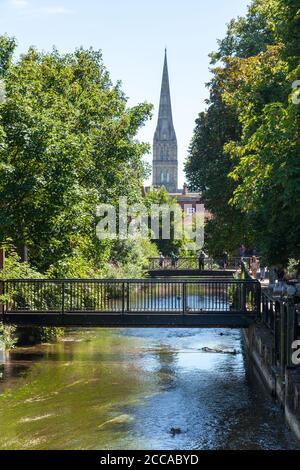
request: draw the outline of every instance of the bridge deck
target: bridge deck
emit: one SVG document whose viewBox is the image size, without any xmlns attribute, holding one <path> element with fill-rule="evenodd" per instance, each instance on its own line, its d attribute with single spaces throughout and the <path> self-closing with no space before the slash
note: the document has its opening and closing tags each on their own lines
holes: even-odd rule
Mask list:
<svg viewBox="0 0 300 470">
<path fill-rule="evenodd" d="M 89 312 L 76 314 L 72 313 L 61 314 L 61 312 L 44 314 L 46 313 L 35 312 L 34 314 L 18 312 L 20 313 L 9 313 L 4 316 L 5 323 L 20 326 L 42 326 L 63 327 L 68 326 L 77 327 L 87 327 L 128 328 L 159 328 L 161 327 L 174 328 L 247 328 L 257 320 L 257 315 L 253 314 L 246 314 L 242 312 L 229 313 L 211 312 L 206 312 L 199 314 L 176 314 L 173 312 L 167 312 L 163 314 L 154 313 L 148 314 L 139 313 L 133 314 L 117 314 L 97 313 Z"/>
<path fill-rule="evenodd" d="M 182 278 L 185 277 L 195 277 L 202 278 L 200 277 L 213 278 L 218 278 L 222 277 L 227 278 L 232 278 L 236 271 L 232 269 L 222 270 L 217 270 L 213 271 L 209 270 L 189 269 L 185 268 L 175 268 L 165 269 L 162 268 L 158 269 L 150 269 L 148 272 L 151 278 L 160 277 L 165 277 L 169 278 L 174 277 Z"/>
</svg>

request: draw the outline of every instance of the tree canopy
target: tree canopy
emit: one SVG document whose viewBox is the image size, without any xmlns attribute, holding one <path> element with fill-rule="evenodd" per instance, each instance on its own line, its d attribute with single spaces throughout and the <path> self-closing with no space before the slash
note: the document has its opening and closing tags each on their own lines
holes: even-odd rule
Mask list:
<svg viewBox="0 0 300 470">
<path fill-rule="evenodd" d="M 86 258 L 93 257 L 98 261 L 109 254 L 111 243 L 96 240 L 96 205 L 107 202 L 114 204 L 120 196 L 126 195 L 129 202 L 137 202 L 141 197 L 142 181 L 148 170 L 143 161 L 143 156 L 149 149 L 148 145 L 135 140 L 138 130 L 151 115 L 151 105 L 143 103 L 131 108 L 127 107 L 125 96 L 119 83 L 113 85 L 102 61 L 101 52 L 81 48 L 70 54 L 61 54 L 55 49 L 50 53 L 42 53 L 32 48 L 15 63 L 10 60 L 15 41 L 3 36 L 0 40 L 0 71 L 5 81 L 6 98 L 0 107 L 0 243 L 9 240 L 16 246 L 29 245 L 31 262 L 43 270 L 72 253 L 84 253 Z"/>
<path fill-rule="evenodd" d="M 207 110 L 199 115 L 186 164 L 187 176 L 194 189 L 202 190 L 204 201 L 213 216 L 207 227 L 207 238 L 212 249 L 220 244 L 233 251 L 242 243 L 259 251 L 270 264 L 287 265 L 290 258 L 300 259 L 300 234 L 299 217 L 300 197 L 299 128 L 300 108 L 293 99 L 293 81 L 298 79 L 300 70 L 299 35 L 300 10 L 297 2 L 278 0 L 254 0 L 250 6 L 247 15 L 231 22 L 224 40 L 219 41 L 219 50 L 211 55 L 213 63 L 221 62 L 213 71 L 213 78 L 209 85 L 210 97 Z"/>
</svg>

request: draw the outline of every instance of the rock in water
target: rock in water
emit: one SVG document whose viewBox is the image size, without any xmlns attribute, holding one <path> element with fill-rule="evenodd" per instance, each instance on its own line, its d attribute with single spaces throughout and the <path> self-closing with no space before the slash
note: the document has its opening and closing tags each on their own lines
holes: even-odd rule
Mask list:
<svg viewBox="0 0 300 470">
<path fill-rule="evenodd" d="M 170 434 L 174 437 L 174 436 L 182 433 L 182 432 L 181 428 L 175 428 L 173 426 L 170 430 Z"/>
<path fill-rule="evenodd" d="M 209 353 L 215 353 L 228 354 L 235 355 L 239 352 L 238 351 L 234 349 L 234 350 L 224 350 L 219 348 L 215 348 L 204 347 L 200 349 L 202 350 L 201 351 Z"/>
</svg>

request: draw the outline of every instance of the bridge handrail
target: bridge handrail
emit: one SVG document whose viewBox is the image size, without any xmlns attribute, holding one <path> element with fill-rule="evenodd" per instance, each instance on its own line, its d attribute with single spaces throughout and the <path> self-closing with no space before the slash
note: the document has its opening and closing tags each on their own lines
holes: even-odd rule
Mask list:
<svg viewBox="0 0 300 470">
<path fill-rule="evenodd" d="M 3 314 L 8 313 L 48 313 L 59 312 L 63 314 L 75 312 L 116 313 L 128 314 L 133 313 L 179 313 L 184 314 L 193 313 L 212 312 L 250 313 L 259 315 L 260 309 L 260 283 L 255 280 L 223 279 L 225 278 L 215 279 L 208 278 L 199 280 L 116 279 L 14 279 L 3 281 L 4 294 L 8 297 Z"/>
<path fill-rule="evenodd" d="M 150 271 L 151 270 L 156 269 L 154 270 L 173 269 L 198 269 L 199 260 L 197 256 L 181 256 L 176 260 L 174 260 L 170 257 L 165 257 L 162 261 L 160 257 L 148 257 Z M 250 267 L 250 257 L 236 257 L 230 256 L 226 259 L 225 257 L 219 256 L 217 257 L 207 256 L 204 260 L 205 269 L 211 270 L 215 270 L 219 268 L 236 269 L 240 267 L 242 262 L 247 263 L 248 267 Z"/>
<path fill-rule="evenodd" d="M 293 342 L 300 337 L 300 324 L 297 310 L 295 302 L 295 298 L 286 296 L 277 296 L 275 295 L 267 289 L 263 289 L 261 296 L 261 315 L 263 323 L 270 331 L 273 336 L 272 359 L 272 363 L 283 370 L 285 364 L 289 367 L 296 367 L 291 361 L 291 354 L 287 354 L 287 350 L 290 349 Z"/>
<path fill-rule="evenodd" d="M 198 283 L 209 282 L 213 283 L 217 282 L 232 283 L 259 283 L 259 281 L 254 279 L 224 279 L 224 277 L 201 277 L 201 279 L 171 279 L 173 280 L 165 279 L 156 279 L 148 277 L 146 278 L 107 278 L 103 279 L 87 278 L 86 279 L 80 278 L 53 279 L 29 278 L 14 278 L 5 280 L 0 282 L 5 284 L 14 282 L 15 283 L 59 283 L 94 283 L 123 283 L 121 282 L 130 283 L 140 283 L 138 282 L 146 283 L 170 283 Z"/>
</svg>

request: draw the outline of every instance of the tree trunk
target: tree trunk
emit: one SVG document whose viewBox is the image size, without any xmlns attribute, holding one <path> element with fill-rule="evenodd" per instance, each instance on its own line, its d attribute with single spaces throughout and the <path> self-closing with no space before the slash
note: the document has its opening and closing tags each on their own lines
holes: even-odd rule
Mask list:
<svg viewBox="0 0 300 470">
<path fill-rule="evenodd" d="M 22 245 L 17 247 L 17 252 L 20 257 L 21 262 L 28 262 L 28 247 L 26 245 Z"/>
<path fill-rule="evenodd" d="M 3 248 L 0 248 L 0 271 L 4 269 L 5 259 L 5 252 Z"/>
</svg>

